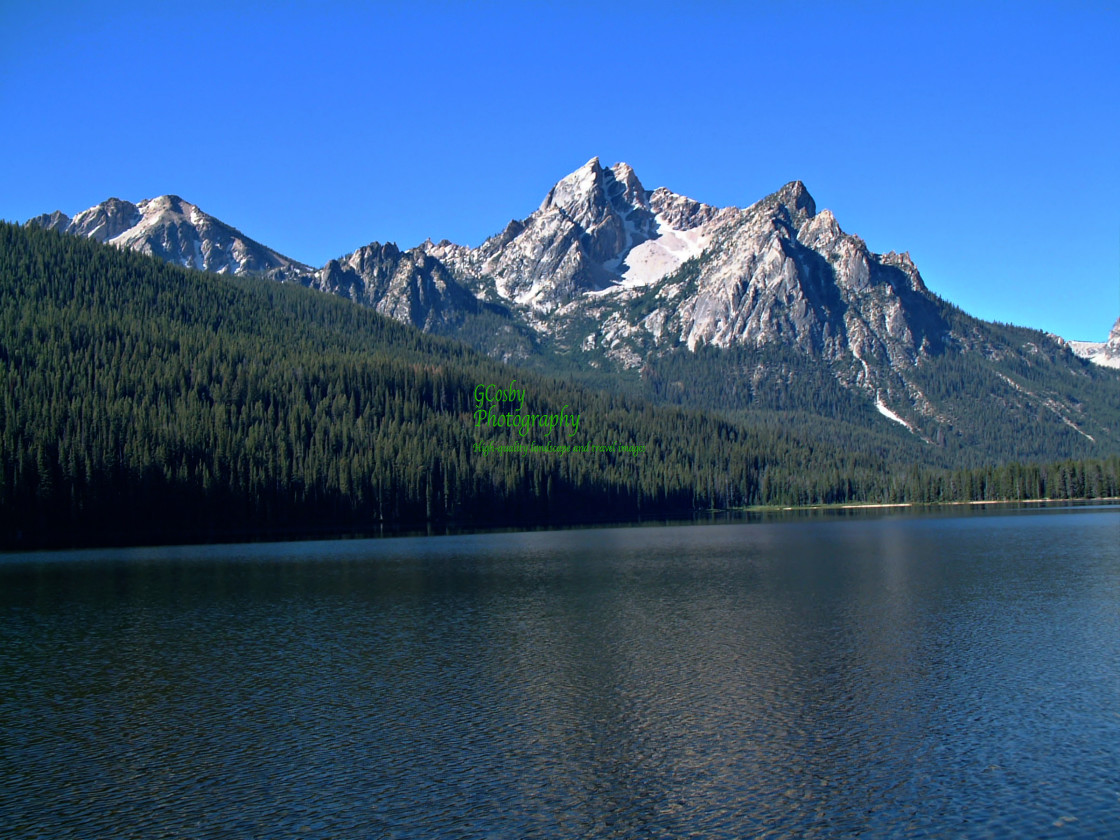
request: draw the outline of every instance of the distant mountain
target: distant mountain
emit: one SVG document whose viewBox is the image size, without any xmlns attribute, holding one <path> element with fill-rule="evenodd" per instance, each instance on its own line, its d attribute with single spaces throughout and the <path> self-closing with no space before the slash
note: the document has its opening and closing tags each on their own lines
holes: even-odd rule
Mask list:
<svg viewBox="0 0 1120 840">
<path fill-rule="evenodd" d="M 374 242 L 338 260 L 332 260 L 323 268 L 301 282 L 314 288 L 348 298 L 399 321 L 417 326 L 429 332 L 446 332 L 462 321 L 464 315 L 478 313 L 481 304 L 471 293 L 460 286 L 442 262 L 418 249 L 402 252 L 394 245 Z"/>
<path fill-rule="evenodd" d="M 1068 343 L 1073 352 L 1079 356 L 1101 366 L 1120 369 L 1120 317 L 1111 329 L 1107 341 L 1103 342 L 1095 342 L 1070 340 Z"/>
<path fill-rule="evenodd" d="M 187 267 L 219 273 L 264 275 L 276 280 L 288 280 L 311 273 L 312 269 L 264 246 L 175 195 L 166 195 L 133 204 L 114 197 L 71 218 L 58 211 L 30 219 L 29 224 L 74 234 L 154 256 Z"/>
<path fill-rule="evenodd" d="M 1120 359 L 1120 336 L 1113 330 L 1114 349 L 1089 350 L 1042 333 L 977 320 L 929 292 L 908 253 L 874 254 L 859 237 L 844 231 L 830 210 L 820 210 L 803 183 L 795 180 L 747 208 L 709 206 L 662 188 L 647 190 L 625 162 L 605 168 L 596 157 L 551 187 L 538 208 L 475 248 L 442 240 L 402 251 L 392 244 L 372 243 L 317 270 L 286 259 L 173 196 L 132 204 L 113 199 L 70 220 L 58 212 L 31 222 L 143 251 L 181 264 L 234 273 L 256 273 L 338 294 L 424 330 L 463 340 L 501 360 L 624 386 L 662 401 L 730 412 L 766 412 L 824 436 L 823 422 L 848 425 L 852 441 L 866 430 L 894 430 L 954 464 L 967 452 L 978 458 L 1046 458 L 1064 453 L 1086 456 L 1120 447 L 1120 376 L 1098 365 Z M 1089 366 L 1073 349 L 1098 362 Z"/>
</svg>

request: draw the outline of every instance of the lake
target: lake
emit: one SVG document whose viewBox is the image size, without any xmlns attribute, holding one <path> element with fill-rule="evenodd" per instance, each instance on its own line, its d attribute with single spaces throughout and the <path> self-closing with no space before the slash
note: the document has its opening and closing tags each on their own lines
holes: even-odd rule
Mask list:
<svg viewBox="0 0 1120 840">
<path fill-rule="evenodd" d="M 787 521 L 276 544 L 176 547 L 0 556 L 0 836 L 15 838 L 385 838 L 1120 837 L 1120 507 L 805 518 Z"/>
</svg>

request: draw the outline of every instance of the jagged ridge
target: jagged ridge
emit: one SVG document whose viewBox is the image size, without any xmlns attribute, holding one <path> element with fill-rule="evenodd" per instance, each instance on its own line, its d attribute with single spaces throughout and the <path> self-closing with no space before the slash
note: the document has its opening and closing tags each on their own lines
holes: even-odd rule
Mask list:
<svg viewBox="0 0 1120 840">
<path fill-rule="evenodd" d="M 175 195 L 166 195 L 134 203 L 112 198 L 71 218 L 59 211 L 33 218 L 27 223 L 85 237 L 154 256 L 187 267 L 219 273 L 264 275 L 280 280 L 290 280 L 311 272 L 311 268 L 266 247 Z"/>
<path fill-rule="evenodd" d="M 728 390 L 737 393 L 796 388 L 789 365 L 761 351 L 777 348 L 816 366 L 888 421 L 900 425 L 930 444 L 940 444 L 963 420 L 961 403 L 931 390 L 929 370 L 944 368 L 948 358 L 966 355 L 998 366 L 972 383 L 1025 417 L 1037 409 L 1069 433 L 1091 440 L 1112 435 L 1071 395 L 1039 391 L 1021 371 L 1034 355 L 1079 377 L 1085 373 L 1064 342 L 1040 335 L 1027 341 L 994 331 L 930 294 L 908 253 L 873 254 L 860 237 L 844 232 L 831 210 L 820 210 L 804 184 L 795 180 L 747 208 L 709 206 L 661 187 L 648 191 L 627 163 L 605 167 L 594 158 L 553 186 L 536 209 L 475 248 L 431 239 L 408 251 L 374 242 L 315 271 L 264 247 L 173 195 L 132 204 L 114 198 L 71 219 L 58 212 L 30 222 L 146 252 L 189 266 L 233 273 L 256 272 L 341 295 L 426 331 L 461 337 L 501 358 L 568 358 L 618 376 L 653 375 L 660 358 L 704 348 L 762 353 L 752 365 L 726 374 L 744 379 L 745 390 L 733 382 Z M 1120 337 L 1114 329 L 1114 351 L 1099 347 L 1092 355 L 1097 363 L 1120 357 Z"/>
</svg>

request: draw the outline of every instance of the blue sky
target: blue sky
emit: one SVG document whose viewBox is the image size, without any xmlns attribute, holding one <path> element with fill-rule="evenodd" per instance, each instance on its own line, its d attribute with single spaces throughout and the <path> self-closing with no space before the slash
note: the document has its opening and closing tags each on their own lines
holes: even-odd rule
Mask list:
<svg viewBox="0 0 1120 840">
<path fill-rule="evenodd" d="M 591 158 L 631 163 L 646 188 L 664 186 L 710 204 L 745 206 L 793 179 L 803 180 L 818 203 L 876 251 L 910 251 L 930 288 L 975 315 L 1049 330 L 1071 338 L 1103 339 L 1120 310 L 1120 10 L 1108 3 L 624 3 L 208 3 L 20 3 L 0 1 L 0 218 L 20 221 L 58 208 L 71 215 L 113 195 L 133 201 L 173 192 L 290 257 L 317 265 L 376 239 L 410 247 L 429 237 L 473 245 L 536 208 L 553 183 Z"/>
</svg>

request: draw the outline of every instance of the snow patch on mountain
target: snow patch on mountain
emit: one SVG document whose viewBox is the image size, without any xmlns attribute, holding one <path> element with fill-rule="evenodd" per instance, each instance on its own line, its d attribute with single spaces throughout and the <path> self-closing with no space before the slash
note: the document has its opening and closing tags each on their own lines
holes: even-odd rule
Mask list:
<svg viewBox="0 0 1120 840">
<path fill-rule="evenodd" d="M 875 403 L 875 407 L 880 414 L 888 419 L 906 427 L 909 431 L 914 432 L 913 426 L 907 421 L 886 406 L 882 399 L 881 394 L 876 393 Z"/>
<path fill-rule="evenodd" d="M 655 215 L 657 237 L 643 242 L 629 250 L 621 262 L 624 268 L 621 274 L 621 286 L 632 288 L 651 285 L 676 270 L 687 260 L 700 255 L 711 241 L 711 231 L 703 226 L 681 231 L 673 228 L 664 215 Z"/>
</svg>

